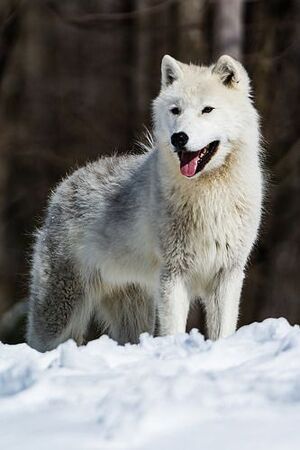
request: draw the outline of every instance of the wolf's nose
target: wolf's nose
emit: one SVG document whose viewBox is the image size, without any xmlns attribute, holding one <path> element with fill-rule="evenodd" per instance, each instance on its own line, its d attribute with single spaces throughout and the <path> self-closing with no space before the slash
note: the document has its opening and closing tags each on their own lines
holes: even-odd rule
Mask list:
<svg viewBox="0 0 300 450">
<path fill-rule="evenodd" d="M 171 138 L 171 142 L 173 146 L 174 146 L 176 150 L 180 150 L 184 148 L 184 147 L 187 143 L 189 139 L 188 135 L 186 133 L 182 132 L 180 132 L 172 134 Z"/>
</svg>

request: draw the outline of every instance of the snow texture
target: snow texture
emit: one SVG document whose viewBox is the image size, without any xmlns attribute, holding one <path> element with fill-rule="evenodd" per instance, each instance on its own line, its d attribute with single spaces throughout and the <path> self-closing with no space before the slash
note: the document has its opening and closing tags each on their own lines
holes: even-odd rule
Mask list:
<svg viewBox="0 0 300 450">
<path fill-rule="evenodd" d="M 105 336 L 79 348 L 71 340 L 50 352 L 42 354 L 23 344 L 12 346 L 0 344 L 0 449 L 42 450 L 134 449 L 173 449 L 283 450 L 299 450 L 300 404 L 300 326 L 291 327 L 285 319 L 269 319 L 241 328 L 234 336 L 215 342 L 207 341 L 195 330 L 188 334 L 159 338 L 142 335 L 139 345 L 120 346 Z"/>
</svg>

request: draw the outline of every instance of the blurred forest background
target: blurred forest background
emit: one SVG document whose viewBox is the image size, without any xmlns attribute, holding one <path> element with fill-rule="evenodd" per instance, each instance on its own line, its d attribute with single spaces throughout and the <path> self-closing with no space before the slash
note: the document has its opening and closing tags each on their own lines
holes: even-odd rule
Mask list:
<svg viewBox="0 0 300 450">
<path fill-rule="evenodd" d="M 7 342 L 22 340 L 22 324 L 10 328 L 12 317 L 23 316 L 28 292 L 29 263 L 34 231 L 41 221 L 49 192 L 66 173 L 90 160 L 116 151 L 122 153 L 137 151 L 134 144 L 143 131 L 143 124 L 151 127 L 150 103 L 160 89 L 160 60 L 166 52 L 183 62 L 210 63 L 224 52 L 242 60 L 251 76 L 255 93 L 255 103 L 261 115 L 265 150 L 265 165 L 269 173 L 269 187 L 260 239 L 252 257 L 243 293 L 240 325 L 270 317 L 284 316 L 292 323 L 300 323 L 300 172 L 299 110 L 300 64 L 300 0 L 3 0 L 0 4 L 0 338 Z M 190 324 L 198 325 L 200 310 L 195 310 Z"/>
</svg>

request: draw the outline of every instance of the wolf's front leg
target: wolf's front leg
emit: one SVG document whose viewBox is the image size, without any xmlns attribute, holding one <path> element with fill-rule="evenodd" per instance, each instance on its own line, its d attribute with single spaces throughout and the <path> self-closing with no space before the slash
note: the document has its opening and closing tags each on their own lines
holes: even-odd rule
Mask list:
<svg viewBox="0 0 300 450">
<path fill-rule="evenodd" d="M 169 335 L 179 333 L 184 333 L 186 330 L 186 325 L 190 302 L 187 290 L 184 282 L 180 276 L 171 274 L 168 272 L 161 273 L 160 282 L 158 309 L 159 327 L 159 335 Z"/>
<path fill-rule="evenodd" d="M 235 268 L 229 271 L 224 270 L 219 272 L 216 276 L 213 282 L 211 291 L 205 300 L 206 318 L 208 338 L 214 340 L 231 335 L 235 332 L 237 324 L 239 308 L 240 297 L 244 276 L 243 269 L 239 268 Z"/>
</svg>

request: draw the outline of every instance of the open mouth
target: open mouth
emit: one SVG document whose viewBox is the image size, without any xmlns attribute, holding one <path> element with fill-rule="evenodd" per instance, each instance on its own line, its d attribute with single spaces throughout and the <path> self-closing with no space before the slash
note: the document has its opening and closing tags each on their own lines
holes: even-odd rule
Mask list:
<svg viewBox="0 0 300 450">
<path fill-rule="evenodd" d="M 185 151 L 187 150 L 179 150 L 178 155 L 180 162 L 180 170 L 182 174 L 187 177 L 193 177 L 197 173 L 203 170 L 204 168 L 211 159 L 216 152 L 219 145 L 220 141 L 214 141 L 209 144 L 200 150 L 195 152 Z"/>
</svg>

